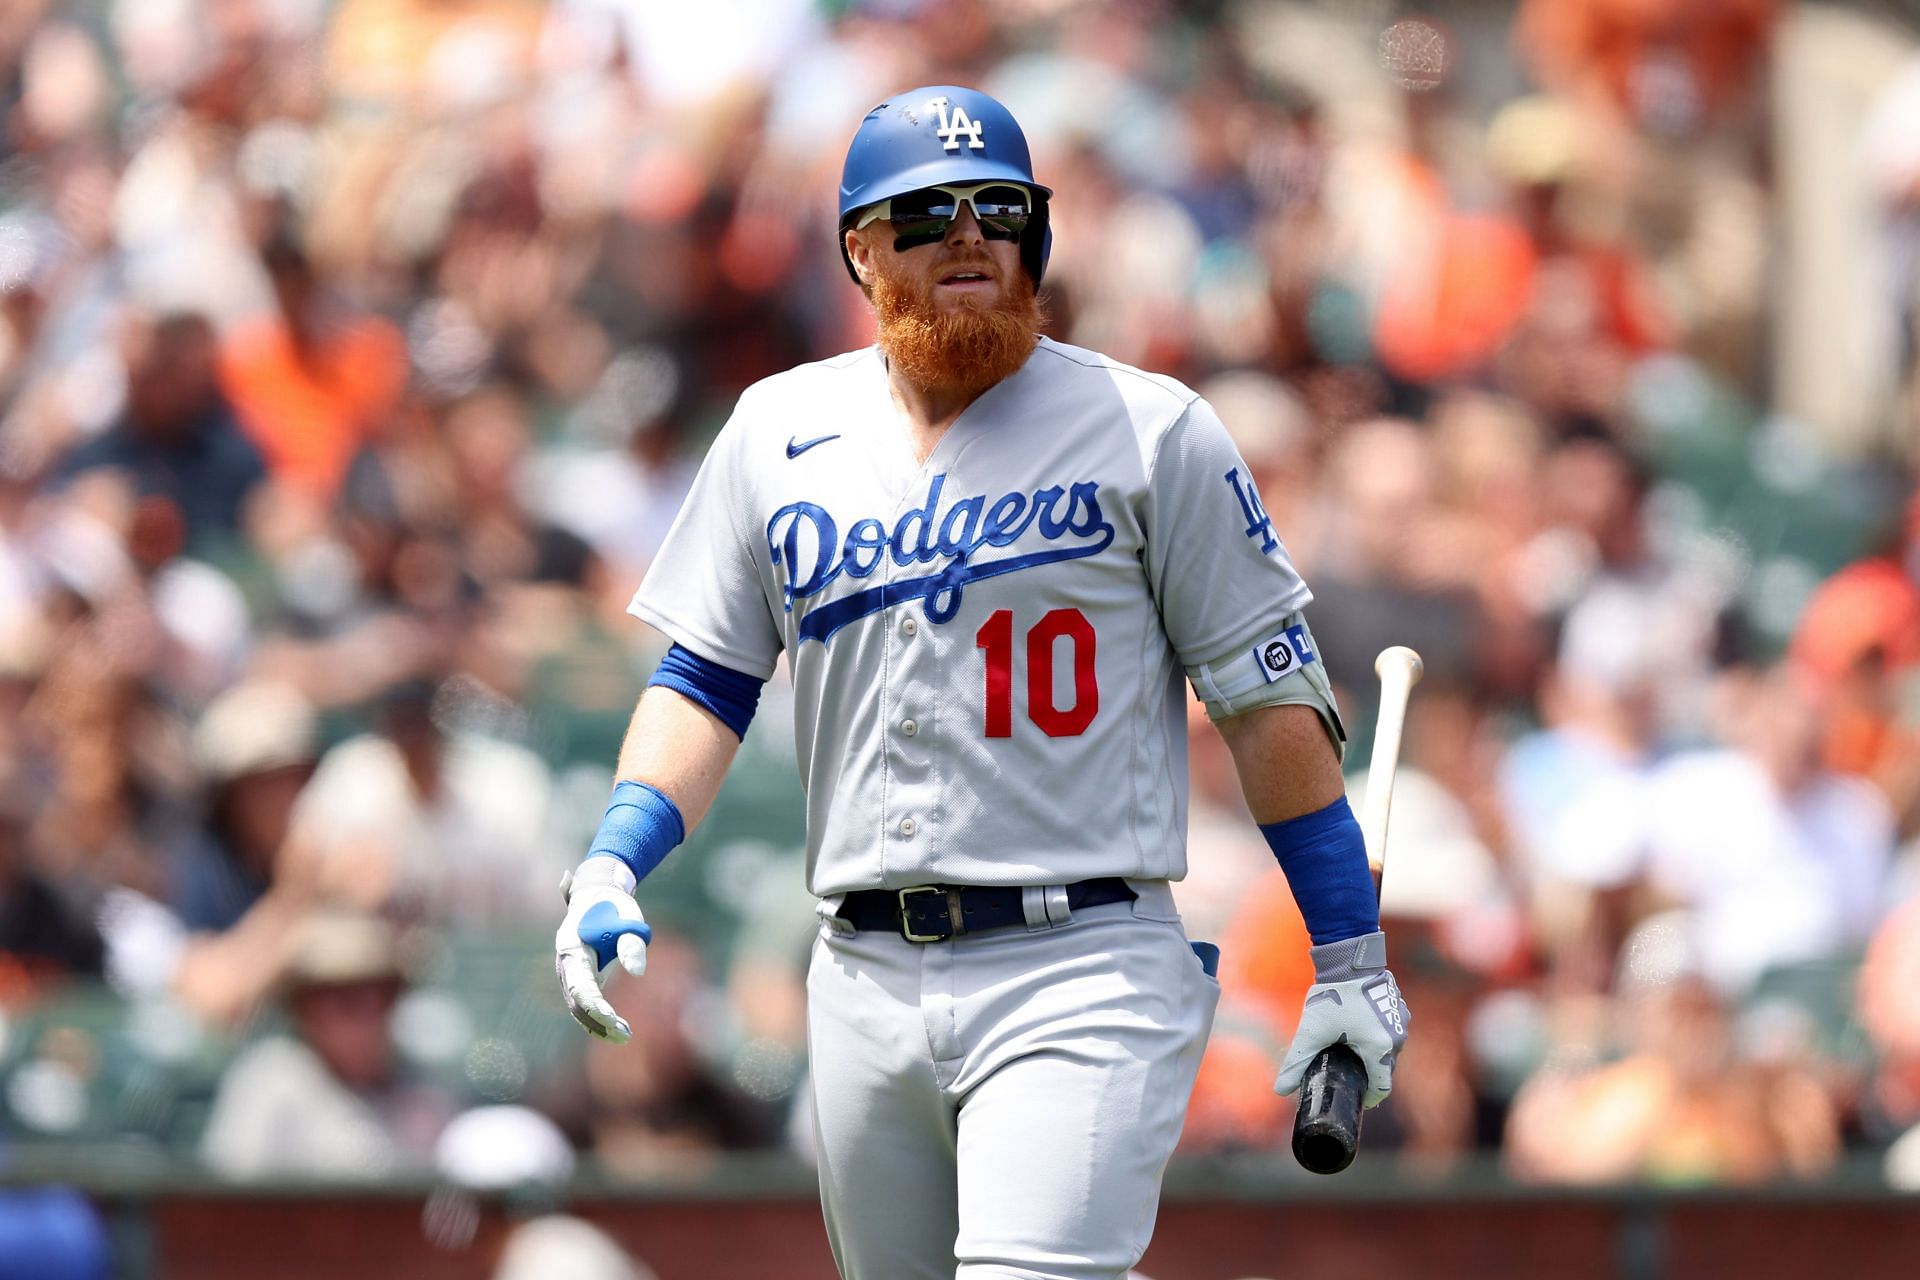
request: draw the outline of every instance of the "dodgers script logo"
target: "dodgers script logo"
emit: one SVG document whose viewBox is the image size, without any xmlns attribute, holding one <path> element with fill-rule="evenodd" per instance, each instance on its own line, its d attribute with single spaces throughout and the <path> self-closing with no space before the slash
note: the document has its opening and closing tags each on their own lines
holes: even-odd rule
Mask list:
<svg viewBox="0 0 1920 1280">
<path fill-rule="evenodd" d="M 1091 481 L 1004 494 L 990 502 L 985 495 L 966 496 L 941 510 L 945 473 L 933 476 L 925 502 L 905 512 L 891 530 L 872 516 L 854 521 L 842 539 L 835 517 L 818 504 L 802 501 L 780 507 L 767 524 L 767 539 L 774 567 L 786 567 L 785 608 L 790 613 L 796 601 L 815 596 L 841 576 L 862 580 L 873 574 L 886 556 L 899 568 L 946 561 L 936 572 L 864 589 L 809 609 L 798 627 L 799 639 L 825 640 L 843 626 L 906 601 L 924 598 L 927 620 L 938 625 L 949 621 L 960 607 L 964 587 L 971 582 L 1102 552 L 1114 541 L 1115 529 L 1100 510 L 1097 485 Z M 975 558 L 983 549 L 1008 547 L 1032 528 L 1048 542 L 1068 545 L 983 561 Z"/>
</svg>

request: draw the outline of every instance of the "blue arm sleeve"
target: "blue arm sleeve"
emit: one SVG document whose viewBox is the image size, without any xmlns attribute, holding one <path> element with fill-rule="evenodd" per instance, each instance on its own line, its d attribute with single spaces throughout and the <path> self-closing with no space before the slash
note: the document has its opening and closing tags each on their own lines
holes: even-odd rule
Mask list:
<svg viewBox="0 0 1920 1280">
<path fill-rule="evenodd" d="M 623 779 L 614 787 L 612 797 L 587 856 L 610 856 L 626 864 L 638 882 L 646 877 L 685 839 L 684 817 L 670 797 L 649 783 Z"/>
<path fill-rule="evenodd" d="M 705 659 L 674 643 L 649 681 L 649 687 L 658 685 L 679 693 L 715 715 L 742 740 L 755 711 L 764 681 Z"/>
<path fill-rule="evenodd" d="M 1377 898 L 1369 870 L 1362 832 L 1344 795 L 1321 810 L 1259 828 L 1280 863 L 1315 946 L 1376 932 L 1380 928 Z"/>
</svg>

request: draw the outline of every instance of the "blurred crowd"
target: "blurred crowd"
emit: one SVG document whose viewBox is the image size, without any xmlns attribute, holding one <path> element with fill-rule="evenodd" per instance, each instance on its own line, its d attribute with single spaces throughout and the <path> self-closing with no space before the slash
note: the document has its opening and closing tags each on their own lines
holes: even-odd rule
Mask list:
<svg viewBox="0 0 1920 1280">
<path fill-rule="evenodd" d="M 1347 767 L 1363 787 L 1375 651 L 1402 642 L 1426 656 L 1395 801 L 1385 914 L 1417 1027 L 1368 1147 L 1438 1174 L 1477 1154 L 1528 1180 L 1711 1183 L 1819 1176 L 1851 1150 L 1920 1185 L 1920 1052 L 1920 518 L 1915 377 L 1920 365 L 1920 65 L 1913 33 L 1871 14 L 1851 18 L 1890 70 L 1851 115 L 1800 120 L 1778 82 L 1787 52 L 1836 37 L 1786 0 L 1523 0 L 1515 5 L 1125 0 L 544 0 L 18 0 L 0 8 L 0 1133 L 19 1143 L 84 1140 L 182 1153 L 239 1178 L 443 1174 L 477 1106 L 521 1109 L 465 1149 L 523 1148 L 615 1178 L 685 1178 L 729 1150 L 806 1148 L 801 973 L 809 934 L 790 723 L 775 682 L 713 821 L 647 887 L 657 936 L 647 977 L 612 987 L 636 1045 L 587 1045 L 561 1013 L 547 964 L 559 882 L 597 821 L 627 712 L 666 643 L 623 612 L 731 401 L 756 378 L 869 341 L 867 309 L 834 252 L 834 188 L 846 140 L 869 106 L 910 83 L 976 83 L 1013 107 L 1055 192 L 1050 332 L 1193 384 L 1220 409 L 1316 599 L 1310 614 L 1354 733 Z M 1188 932 L 1222 942 L 1225 1000 L 1186 1134 L 1190 1153 L 1284 1148 L 1290 1108 L 1269 1086 L 1310 976 L 1303 928 L 1196 703 Z M 1782 407 L 1782 232 L 1795 224 L 1806 142 L 1853 158 L 1860 223 L 1836 229 L 1876 264 L 1850 300 L 1872 334 L 1873 430 L 1846 438 Z"/>
</svg>

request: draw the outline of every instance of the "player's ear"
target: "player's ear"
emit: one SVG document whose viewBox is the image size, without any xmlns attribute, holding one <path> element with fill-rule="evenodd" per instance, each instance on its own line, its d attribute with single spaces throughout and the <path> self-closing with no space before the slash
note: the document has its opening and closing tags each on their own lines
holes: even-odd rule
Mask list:
<svg viewBox="0 0 1920 1280">
<path fill-rule="evenodd" d="M 863 289 L 870 293 L 873 281 L 872 251 L 865 232 L 849 228 L 843 234 L 845 250 Z"/>
</svg>

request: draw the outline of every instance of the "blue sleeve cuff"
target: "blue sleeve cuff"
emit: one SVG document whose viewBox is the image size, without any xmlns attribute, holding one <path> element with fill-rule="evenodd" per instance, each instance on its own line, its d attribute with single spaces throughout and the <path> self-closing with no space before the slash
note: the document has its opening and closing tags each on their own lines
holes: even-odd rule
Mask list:
<svg viewBox="0 0 1920 1280">
<path fill-rule="evenodd" d="M 764 681 L 703 658 L 675 643 L 649 680 L 649 687 L 660 686 L 673 690 L 709 711 L 742 739 L 754 714 Z"/>
<path fill-rule="evenodd" d="M 625 864 L 639 882 L 658 866 L 685 838 L 684 819 L 676 804 L 666 794 L 651 784 L 623 779 L 616 786 L 587 856 L 612 856 Z"/>
<path fill-rule="evenodd" d="M 1363 834 L 1344 795 L 1320 811 L 1259 827 L 1286 876 L 1314 945 L 1325 945 L 1379 930 L 1378 902 L 1367 860 Z"/>
</svg>

